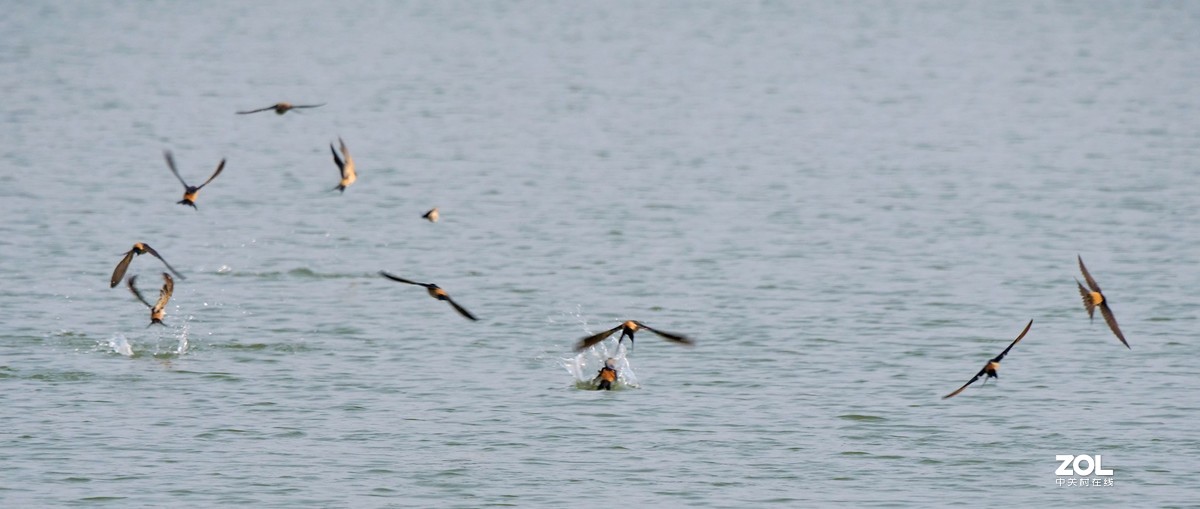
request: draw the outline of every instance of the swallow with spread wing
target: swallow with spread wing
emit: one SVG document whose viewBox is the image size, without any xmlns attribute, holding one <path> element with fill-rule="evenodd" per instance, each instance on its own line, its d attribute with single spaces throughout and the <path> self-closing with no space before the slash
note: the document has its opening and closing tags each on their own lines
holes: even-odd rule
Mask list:
<svg viewBox="0 0 1200 509">
<path fill-rule="evenodd" d="M 148 253 L 158 259 L 173 273 L 180 279 L 187 279 L 180 274 L 156 251 L 148 245 L 144 243 L 139 242 L 134 244 L 131 250 L 125 253 L 123 258 L 116 266 L 111 278 L 110 284 L 110 288 L 114 288 L 123 278 L 134 256 Z"/>
<path fill-rule="evenodd" d="M 274 105 L 262 108 L 246 111 L 238 111 L 237 114 L 249 114 L 266 111 L 274 110 L 277 115 L 282 115 L 293 109 L 314 108 L 319 107 L 324 105 L 324 103 L 312 105 L 295 105 L 285 102 L 281 102 Z"/>
<path fill-rule="evenodd" d="M 1080 269 L 1090 290 L 1085 288 L 1076 278 L 1077 285 L 1090 319 L 1094 319 L 1094 312 L 1096 307 L 1099 307 L 1102 315 L 1109 327 L 1119 340 L 1129 349 L 1131 348 L 1124 337 L 1112 312 L 1108 304 L 1108 300 L 1104 295 L 1096 282 L 1092 277 L 1084 265 L 1080 256 L 1077 256 Z"/>
<path fill-rule="evenodd" d="M 176 204 L 186 205 L 190 206 L 198 210 L 195 203 L 196 198 L 199 191 L 219 175 L 223 170 L 226 160 L 222 159 L 213 174 L 202 184 L 198 186 L 191 186 L 183 179 L 178 171 L 171 152 L 169 150 L 164 152 L 164 156 L 170 169 L 185 188 L 185 192 L 181 201 Z"/>
<path fill-rule="evenodd" d="M 344 190 L 356 181 L 356 174 L 354 162 L 346 147 L 344 141 L 339 137 L 339 141 L 340 147 L 344 161 L 338 155 L 332 144 L 330 146 L 334 161 L 339 169 L 341 177 L 340 184 L 333 189 L 344 193 Z"/>
<path fill-rule="evenodd" d="M 613 328 L 584 338 L 578 341 L 575 347 L 575 351 L 581 351 L 602 341 L 618 331 L 621 331 L 621 335 L 618 341 L 619 346 L 627 335 L 631 342 L 631 349 L 634 343 L 634 333 L 640 330 L 644 329 L 670 341 L 686 345 L 694 345 L 693 341 L 685 336 L 654 329 L 640 322 L 630 320 L 623 323 Z"/>
<path fill-rule="evenodd" d="M 1007 354 L 1027 333 L 1030 330 L 1033 320 L 1031 319 L 1025 328 L 1015 340 L 1002 352 L 997 356 L 987 362 L 983 368 L 971 379 L 958 389 L 942 398 L 947 399 L 960 393 L 981 377 L 986 376 L 984 383 L 986 384 L 987 380 L 991 378 L 998 378 L 998 370 L 1001 361 Z"/>
<path fill-rule="evenodd" d="M 164 284 L 161 289 L 159 297 L 155 304 L 151 305 L 136 288 L 135 283 L 137 276 L 131 276 L 127 281 L 128 287 L 137 299 L 151 309 L 151 322 L 148 327 L 155 324 L 165 325 L 162 320 L 165 316 L 165 308 L 173 293 L 173 281 L 169 274 L 163 272 Z"/>
<path fill-rule="evenodd" d="M 456 311 L 464 317 L 473 321 L 478 319 L 464 308 L 451 299 L 449 295 L 442 289 L 438 285 L 430 283 L 421 283 L 405 279 L 388 273 L 384 271 L 380 271 L 381 275 L 391 280 L 403 283 L 425 287 L 429 295 L 435 299 L 448 302 Z"/>
</svg>

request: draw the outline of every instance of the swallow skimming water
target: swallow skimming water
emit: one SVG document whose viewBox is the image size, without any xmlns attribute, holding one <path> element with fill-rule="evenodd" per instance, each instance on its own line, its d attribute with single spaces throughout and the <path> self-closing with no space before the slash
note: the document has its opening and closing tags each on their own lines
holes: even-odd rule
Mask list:
<svg viewBox="0 0 1200 509">
<path fill-rule="evenodd" d="M 942 398 L 947 399 L 958 394 L 980 378 L 986 375 L 984 383 L 991 378 L 998 378 L 997 371 L 1001 361 L 1006 355 L 1027 333 L 1030 330 L 1033 320 L 1031 319 L 1025 328 L 1015 340 L 1002 352 L 997 356 L 988 361 L 982 369 L 971 379 L 958 389 Z"/>
<path fill-rule="evenodd" d="M 1094 319 L 1094 309 L 1099 306 L 1102 315 L 1109 327 L 1119 340 L 1129 349 L 1131 348 L 1124 337 L 1112 312 L 1108 304 L 1108 300 L 1104 295 L 1096 282 L 1087 270 L 1080 256 L 1077 256 L 1080 269 L 1090 290 L 1085 288 L 1076 278 L 1077 285 L 1090 319 Z"/>
<path fill-rule="evenodd" d="M 425 287 L 430 296 L 438 300 L 446 301 L 460 314 L 464 317 L 473 321 L 478 319 L 464 308 L 451 299 L 445 291 L 435 284 L 414 282 L 388 273 L 384 271 L 380 271 L 381 275 L 391 280 L 403 283 Z"/>
<path fill-rule="evenodd" d="M 151 305 L 140 293 L 135 286 L 136 275 L 131 277 L 127 280 L 128 286 L 137 299 L 151 309 L 151 323 L 147 326 L 157 324 L 166 326 L 162 320 L 165 316 L 165 308 L 173 293 L 173 281 L 170 274 L 163 272 L 164 284 L 160 291 L 159 297 L 155 304 Z"/>
<path fill-rule="evenodd" d="M 620 330 L 621 335 L 618 341 L 618 346 L 627 335 L 631 341 L 631 348 L 634 343 L 634 333 L 642 329 L 647 330 L 668 340 L 678 343 L 688 345 L 694 345 L 693 341 L 685 336 L 677 334 L 661 331 L 647 326 L 640 322 L 630 320 L 610 329 L 584 338 L 578 341 L 575 347 L 575 351 L 580 351 L 598 343 Z"/>
<path fill-rule="evenodd" d="M 214 172 L 204 183 L 199 186 L 191 186 L 183 179 L 178 171 L 171 152 L 169 151 L 164 151 L 164 156 L 170 169 L 185 188 L 185 192 L 181 201 L 176 204 L 188 205 L 198 210 L 195 204 L 198 192 L 221 173 L 225 165 L 226 160 L 222 159 Z"/>
<path fill-rule="evenodd" d="M 344 160 L 340 159 L 332 144 L 330 146 L 334 161 L 339 169 L 341 177 L 340 184 L 333 189 L 344 193 L 344 190 L 356 181 L 356 174 L 354 162 L 346 147 L 344 141 L 339 137 L 339 141 L 340 147 Z"/>
<path fill-rule="evenodd" d="M 181 279 L 187 279 L 180 274 L 156 251 L 148 245 L 144 243 L 139 242 L 134 244 L 131 250 L 125 253 L 123 258 L 116 266 L 111 278 L 110 284 L 110 288 L 114 288 L 123 278 L 134 256 L 148 253 L 158 259 L 173 273 Z"/>
<path fill-rule="evenodd" d="M 313 108 L 319 107 L 324 105 L 324 103 L 312 105 L 295 105 L 285 102 L 281 102 L 274 105 L 262 108 L 246 111 L 238 111 L 237 114 L 250 114 L 264 111 L 273 110 L 279 115 L 282 115 L 292 109 Z"/>
</svg>

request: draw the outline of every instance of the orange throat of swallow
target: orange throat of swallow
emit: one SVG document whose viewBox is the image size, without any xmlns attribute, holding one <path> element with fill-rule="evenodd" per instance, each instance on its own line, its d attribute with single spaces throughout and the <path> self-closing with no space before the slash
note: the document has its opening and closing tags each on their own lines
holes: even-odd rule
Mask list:
<svg viewBox="0 0 1200 509">
<path fill-rule="evenodd" d="M 1102 294 L 1098 292 L 1090 292 L 1091 301 L 1094 306 L 1099 305 L 1104 302 L 1104 298 Z"/>
<path fill-rule="evenodd" d="M 623 327 L 631 332 L 636 332 L 640 328 L 638 324 L 633 321 L 627 321 L 622 324 Z"/>
<path fill-rule="evenodd" d="M 616 381 L 617 371 L 607 368 L 606 368 L 601 371 L 600 376 L 603 381 L 612 382 Z"/>
<path fill-rule="evenodd" d="M 985 368 L 985 373 L 990 376 L 995 377 L 1000 364 L 994 361 L 989 361 Z"/>
</svg>

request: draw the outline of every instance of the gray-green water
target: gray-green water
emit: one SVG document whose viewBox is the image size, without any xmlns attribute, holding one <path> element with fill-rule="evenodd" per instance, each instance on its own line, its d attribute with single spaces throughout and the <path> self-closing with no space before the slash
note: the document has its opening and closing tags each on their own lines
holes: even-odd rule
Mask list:
<svg viewBox="0 0 1200 509">
<path fill-rule="evenodd" d="M 1199 504 L 1196 352 L 1200 193 L 1200 5 L 1188 2 L 852 3 L 650 2 L 204 3 L 8 2 L 0 22 L 0 281 L 0 505 L 7 507 L 422 507 L 538 506 L 725 507 L 774 506 L 1182 506 Z M 580 391 L 570 371 L 573 341 L 628 318 L 695 337 L 696 348 L 680 348 L 643 333 L 627 359 L 638 388 L 610 392 Z M 149 312 L 123 288 L 106 285 L 121 252 L 146 241 L 182 272 L 164 327 L 145 328 Z M 1101 322 L 1089 323 L 1074 287 L 1079 253 L 1108 295 L 1133 350 L 1123 348 Z M 1056 486 L 1057 454 L 1101 454 L 1114 486 Z M 943 401 L 1032 320 L 1032 330 L 1004 361 L 1002 379 Z M 172 149 L 186 179 L 200 182 L 224 156 L 226 171 L 199 195 L 199 212 L 175 204 L 182 191 L 161 160 Z M 439 284 L 483 320 L 469 323 L 419 289 L 382 280 L 379 269 Z M 358 164 L 359 181 L 340 196 L 328 144 L 343 136 Z M 162 265 L 145 255 L 132 263 L 145 292 L 155 294 Z M 233 115 L 279 101 L 328 104 L 302 113 Z M 436 204 L 444 219 L 431 225 L 418 216 Z M 594 375 L 599 355 L 588 354 L 581 376 Z"/>
</svg>

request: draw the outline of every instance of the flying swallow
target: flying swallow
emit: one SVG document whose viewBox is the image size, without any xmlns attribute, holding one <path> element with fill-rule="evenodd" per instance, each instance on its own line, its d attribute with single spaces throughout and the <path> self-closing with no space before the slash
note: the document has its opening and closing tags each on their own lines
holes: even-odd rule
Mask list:
<svg viewBox="0 0 1200 509">
<path fill-rule="evenodd" d="M 958 389 L 942 398 L 946 399 L 957 395 L 981 377 L 986 376 L 984 383 L 986 384 L 987 380 L 991 378 L 998 378 L 998 369 L 1001 361 L 1006 355 L 1027 333 L 1030 329 L 1033 321 L 1032 318 L 1025 328 L 1015 340 L 1002 352 L 997 356 L 987 362 L 987 363 L 975 376 Z"/>
<path fill-rule="evenodd" d="M 165 308 L 173 293 L 173 281 L 169 274 L 163 272 L 164 284 L 160 291 L 159 297 L 155 304 L 151 305 L 140 293 L 135 286 L 136 275 L 131 277 L 127 280 L 128 286 L 132 293 L 144 304 L 151 309 L 151 323 L 147 326 L 157 324 L 166 326 L 162 320 L 165 315 Z"/>
<path fill-rule="evenodd" d="M 619 330 L 621 331 L 621 335 L 618 341 L 618 346 L 627 335 L 631 341 L 631 348 L 634 343 L 634 333 L 639 330 L 644 329 L 654 333 L 668 340 L 682 344 L 689 345 L 695 344 L 692 340 L 682 335 L 670 333 L 654 329 L 640 322 L 630 320 L 623 323 L 611 329 L 581 339 L 576 345 L 576 351 L 580 351 L 585 349 L 602 341 Z"/>
<path fill-rule="evenodd" d="M 323 106 L 324 103 L 312 105 L 295 105 L 285 102 L 281 102 L 274 105 L 258 109 L 246 111 L 238 111 L 237 114 L 250 114 L 264 111 L 273 110 L 279 115 L 282 115 L 291 109 L 312 108 Z"/>
<path fill-rule="evenodd" d="M 198 192 L 221 173 L 225 165 L 225 159 L 222 159 L 214 172 L 204 183 L 199 186 L 190 186 L 181 176 L 177 170 L 172 154 L 169 150 L 164 152 L 165 159 L 170 169 L 185 188 L 185 192 L 181 201 L 177 202 L 177 204 L 187 205 L 197 209 L 195 202 Z"/>
<path fill-rule="evenodd" d="M 605 362 L 605 366 L 599 370 L 597 376 L 593 379 L 593 383 L 597 385 L 596 390 L 611 390 L 613 384 L 617 379 L 618 372 L 615 367 L 615 359 L 609 357 Z"/>
<path fill-rule="evenodd" d="M 439 218 L 439 212 L 436 206 L 425 213 L 422 217 L 426 219 L 432 223 L 436 223 Z"/>
<path fill-rule="evenodd" d="M 381 275 L 394 281 L 408 284 L 421 286 L 426 288 L 430 296 L 438 300 L 446 301 L 460 314 L 466 318 L 474 321 L 478 319 L 464 308 L 451 299 L 449 295 L 445 291 L 435 284 L 429 283 L 421 283 L 412 281 L 395 276 L 384 271 L 380 271 Z"/>
<path fill-rule="evenodd" d="M 332 144 L 330 146 L 334 161 L 338 167 L 341 175 L 341 180 L 339 184 L 334 190 L 338 190 L 344 193 L 345 189 L 356 181 L 355 165 L 351 156 L 348 152 L 344 142 L 339 136 L 340 149 L 345 160 L 340 159 Z"/>
<path fill-rule="evenodd" d="M 112 275 L 110 283 L 110 288 L 114 288 L 123 279 L 128 267 L 134 256 L 148 253 L 158 259 L 173 273 L 180 279 L 187 279 L 180 274 L 168 263 L 152 248 L 146 244 L 139 242 L 134 244 L 131 250 L 125 253 L 123 258 L 117 265 Z"/>
<path fill-rule="evenodd" d="M 1094 311 L 1097 306 L 1099 307 L 1102 315 L 1109 327 L 1120 341 L 1129 349 L 1131 348 L 1123 335 L 1103 293 L 1098 285 L 1089 273 L 1084 265 L 1081 258 L 1077 255 L 1079 266 L 1090 290 L 1084 288 L 1076 278 L 1077 285 L 1081 295 L 1085 307 L 1089 315 L 1089 319 L 1094 319 Z"/>
</svg>

